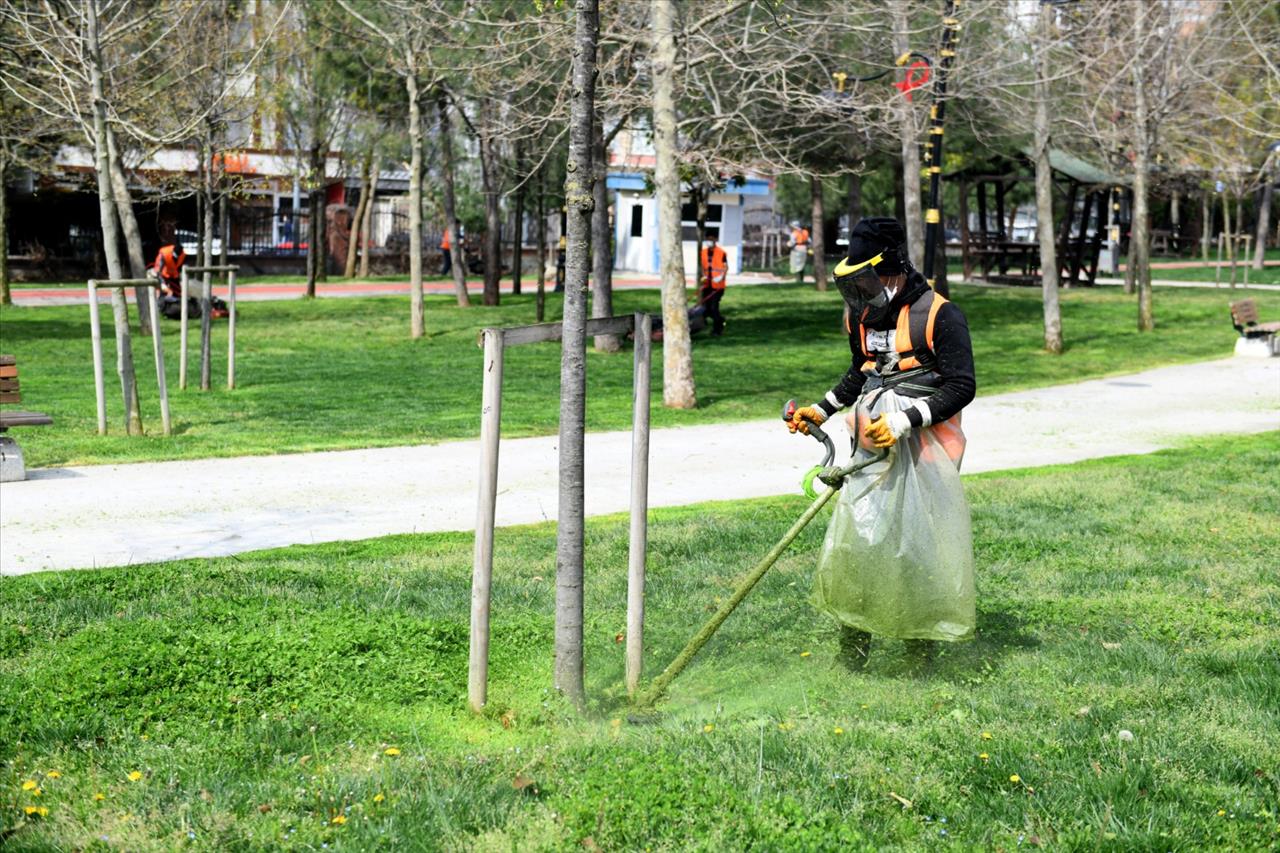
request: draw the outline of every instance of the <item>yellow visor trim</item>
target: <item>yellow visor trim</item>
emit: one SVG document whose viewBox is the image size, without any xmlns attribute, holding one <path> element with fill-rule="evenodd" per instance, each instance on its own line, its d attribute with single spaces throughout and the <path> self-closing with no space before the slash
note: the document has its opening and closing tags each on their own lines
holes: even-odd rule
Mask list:
<svg viewBox="0 0 1280 853">
<path fill-rule="evenodd" d="M 846 258 L 839 263 L 835 269 L 833 275 L 837 277 L 842 277 L 858 271 L 868 266 L 875 266 L 883 260 L 883 252 L 866 261 L 851 265 L 846 265 L 848 259 Z"/>
</svg>

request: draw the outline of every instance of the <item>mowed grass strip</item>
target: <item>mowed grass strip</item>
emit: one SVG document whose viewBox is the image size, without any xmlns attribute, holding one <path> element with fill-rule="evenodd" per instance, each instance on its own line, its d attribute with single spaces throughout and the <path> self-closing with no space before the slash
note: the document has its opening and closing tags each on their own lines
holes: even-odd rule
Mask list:
<svg viewBox="0 0 1280 853">
<path fill-rule="evenodd" d="M 490 704 L 482 717 L 464 711 L 471 539 L 459 534 L 407 536 L 100 571 L 29 575 L 0 582 L 0 837 L 10 849 L 427 849 L 942 849 L 1263 849 L 1280 843 L 1280 601 L 1280 526 L 1274 522 L 1280 432 L 1140 456 L 968 478 L 978 571 L 978 639 L 946 649 L 930 671 L 915 671 L 897 642 L 876 643 L 867 671 L 850 675 L 835 660 L 835 629 L 806 602 L 823 523 L 808 530 L 673 687 L 659 719 L 629 722 L 621 682 L 627 525 L 621 516 L 588 522 L 586 628 L 589 713 L 580 719 L 550 690 L 555 532 L 553 525 L 503 529 L 497 539 Z M 798 497 L 654 511 L 652 523 L 646 649 L 649 676 L 663 666 L 805 505 Z"/>
<path fill-rule="evenodd" d="M 175 436 L 162 437 L 149 339 L 134 338 L 134 351 L 147 436 L 125 436 L 109 309 L 103 311 L 109 436 L 97 436 L 87 308 L 81 307 L 3 308 L 0 312 L 0 350 L 18 355 L 25 407 L 52 415 L 54 426 L 22 430 L 20 438 L 30 466 L 163 460 L 398 445 L 478 436 L 482 372 L 476 335 L 481 326 L 505 326 L 533 322 L 532 296 L 504 297 L 502 307 L 459 309 L 444 298 L 428 298 L 427 337 L 415 342 L 408 338 L 408 299 L 393 297 L 244 303 L 237 334 L 238 389 L 225 391 L 226 322 L 214 324 L 212 391 L 200 393 L 198 363 L 192 359 L 190 389 L 178 390 L 178 336 L 174 321 L 163 323 Z M 957 287 L 954 297 L 969 316 L 981 395 L 1230 355 L 1236 335 L 1230 326 L 1226 292 L 1162 291 L 1156 299 L 1157 331 L 1138 334 L 1134 300 L 1113 289 L 1063 291 L 1063 311 L 1067 353 L 1053 357 L 1042 352 L 1042 307 L 1037 290 Z M 654 427 L 775 417 L 787 398 L 817 399 L 835 383 L 851 362 L 837 294 L 803 286 L 732 287 L 725 301 L 728 330 L 723 338 L 696 337 L 694 349 L 699 408 L 687 412 L 661 407 L 662 350 L 654 351 L 653 389 Z M 559 345 L 549 343 L 512 348 L 506 355 L 502 432 L 508 436 L 551 434 L 558 429 Z M 589 350 L 587 424 L 592 430 L 627 429 L 631 418 L 632 358 L 629 349 L 612 356 Z M 616 294 L 617 313 L 659 309 L 658 292 L 623 290 Z M 1263 317 L 1280 317 L 1280 293 L 1256 293 Z M 560 297 L 550 295 L 548 319 L 559 319 Z"/>
</svg>

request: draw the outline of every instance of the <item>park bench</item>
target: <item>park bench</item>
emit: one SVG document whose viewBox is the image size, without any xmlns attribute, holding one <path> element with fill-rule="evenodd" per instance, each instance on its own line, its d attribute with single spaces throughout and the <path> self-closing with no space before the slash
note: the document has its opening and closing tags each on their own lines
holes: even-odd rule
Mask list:
<svg viewBox="0 0 1280 853">
<path fill-rule="evenodd" d="M 1250 355 L 1262 357 L 1269 357 L 1276 354 L 1276 336 L 1280 329 L 1280 322 L 1260 323 L 1256 302 L 1252 299 L 1245 299 L 1230 303 L 1230 308 L 1233 326 L 1240 334 L 1235 350 L 1237 355 Z"/>
<path fill-rule="evenodd" d="M 26 480 L 26 474 L 21 450 L 14 439 L 2 434 L 13 426 L 36 426 L 52 424 L 52 419 L 44 413 L 0 410 L 0 483 Z M 19 403 L 21 398 L 16 359 L 13 355 L 0 355 L 0 404 Z"/>
</svg>

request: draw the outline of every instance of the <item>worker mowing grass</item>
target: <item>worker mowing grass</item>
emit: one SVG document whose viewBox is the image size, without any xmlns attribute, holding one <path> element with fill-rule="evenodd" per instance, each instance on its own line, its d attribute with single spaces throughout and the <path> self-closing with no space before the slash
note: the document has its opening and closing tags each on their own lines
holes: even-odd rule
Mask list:
<svg viewBox="0 0 1280 853">
<path fill-rule="evenodd" d="M 848 372 L 822 400 L 794 412 L 787 428 L 804 433 L 845 408 L 856 460 L 892 448 L 887 460 L 850 473 L 838 498 L 819 558 L 814 588 L 815 606 L 839 622 L 841 660 L 853 670 L 865 666 L 874 636 L 908 640 L 913 656 L 923 663 L 933 656 L 935 641 L 953 642 L 971 638 L 976 623 L 970 517 L 959 474 L 965 443 L 959 415 L 976 393 L 971 342 L 965 317 L 955 305 L 933 291 L 907 258 L 903 226 L 893 218 L 863 218 L 851 232 L 847 257 L 834 270 L 834 280 L 847 305 L 846 323 L 853 360 Z"/>
</svg>

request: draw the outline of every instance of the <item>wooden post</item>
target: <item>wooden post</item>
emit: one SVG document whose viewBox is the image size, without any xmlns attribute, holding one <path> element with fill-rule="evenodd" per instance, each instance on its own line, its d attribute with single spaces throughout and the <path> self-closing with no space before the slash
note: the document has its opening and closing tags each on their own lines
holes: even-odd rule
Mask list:
<svg viewBox="0 0 1280 853">
<path fill-rule="evenodd" d="M 501 329 L 484 329 L 483 334 L 483 375 L 480 473 L 479 478 L 477 516 L 474 542 L 468 686 L 468 700 L 472 711 L 481 712 L 487 700 L 487 675 L 489 636 L 490 594 L 492 571 L 501 412 L 501 400 L 504 340 Z"/>
<path fill-rule="evenodd" d="M 168 436 L 172 435 L 169 403 L 167 393 L 167 379 L 165 370 L 164 357 L 161 329 L 158 322 L 153 322 L 152 337 L 159 396 L 161 411 L 163 435 Z M 157 292 L 157 287 L 147 287 L 150 314 L 152 318 L 159 318 Z"/>
<path fill-rule="evenodd" d="M 212 293 L 212 273 L 206 270 L 203 274 L 203 284 L 201 298 L 201 313 L 200 378 L 200 390 L 205 391 L 210 390 L 211 364 L 211 325 Z"/>
<path fill-rule="evenodd" d="M 636 312 L 635 316 L 634 337 L 633 418 L 629 561 L 627 596 L 625 681 L 628 695 L 633 697 L 642 675 L 644 602 L 647 540 L 648 471 L 650 425 L 651 317 L 647 312 Z"/>
<path fill-rule="evenodd" d="M 189 293 L 188 288 L 189 282 L 186 269 L 184 266 L 180 271 L 181 292 L 180 297 L 180 353 L 179 388 L 184 391 L 187 387 L 188 349 L 188 330 L 189 318 L 188 303 Z"/>
<path fill-rule="evenodd" d="M 89 280 L 88 285 L 95 391 L 98 435 L 106 435 L 107 429 L 105 395 L 105 385 L 101 333 L 100 314 L 97 293 L 97 281 Z"/>
<path fill-rule="evenodd" d="M 229 321 L 228 326 L 228 353 L 227 386 L 228 390 L 233 390 L 235 386 L 236 327 L 237 310 L 236 305 L 236 278 L 237 274 L 235 270 L 230 270 L 228 274 L 229 291 L 228 298 Z"/>
</svg>

